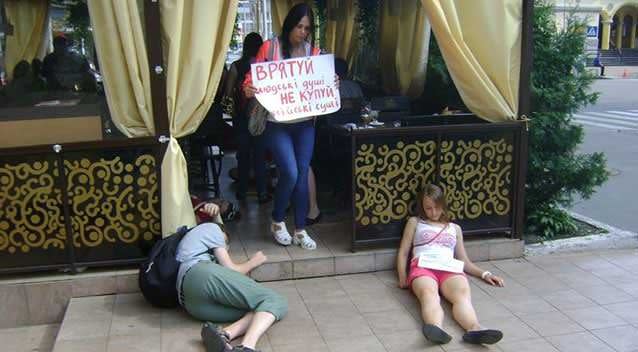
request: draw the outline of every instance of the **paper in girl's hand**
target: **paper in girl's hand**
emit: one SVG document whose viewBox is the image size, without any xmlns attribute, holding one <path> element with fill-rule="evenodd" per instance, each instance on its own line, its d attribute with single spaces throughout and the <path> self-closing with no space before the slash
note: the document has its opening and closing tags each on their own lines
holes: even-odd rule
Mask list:
<svg viewBox="0 0 638 352">
<path fill-rule="evenodd" d="M 464 262 L 453 258 L 453 252 L 447 248 L 441 247 L 434 247 L 420 253 L 418 259 L 418 267 L 451 272 L 458 273 L 463 273 Z"/>
</svg>

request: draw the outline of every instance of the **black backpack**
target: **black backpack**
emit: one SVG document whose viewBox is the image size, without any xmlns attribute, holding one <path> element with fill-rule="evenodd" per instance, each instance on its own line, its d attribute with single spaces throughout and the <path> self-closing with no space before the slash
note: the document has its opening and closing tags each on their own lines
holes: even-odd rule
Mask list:
<svg viewBox="0 0 638 352">
<path fill-rule="evenodd" d="M 176 258 L 177 249 L 180 242 L 189 230 L 186 226 L 182 226 L 173 234 L 156 242 L 151 249 L 147 260 L 141 263 L 138 278 L 139 286 L 142 293 L 146 300 L 154 306 L 164 308 L 173 308 L 178 306 L 178 293 L 176 287 L 177 276 L 180 265 Z"/>
</svg>

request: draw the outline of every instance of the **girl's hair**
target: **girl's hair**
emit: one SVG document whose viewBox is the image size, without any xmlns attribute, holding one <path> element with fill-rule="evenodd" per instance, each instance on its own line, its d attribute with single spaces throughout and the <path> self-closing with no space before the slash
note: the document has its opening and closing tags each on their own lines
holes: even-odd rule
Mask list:
<svg viewBox="0 0 638 352">
<path fill-rule="evenodd" d="M 285 59 L 290 58 L 290 47 L 291 45 L 289 36 L 292 31 L 299 23 L 304 16 L 308 17 L 310 24 L 310 44 L 312 45 L 314 38 L 314 17 L 312 9 L 310 6 L 304 3 L 299 3 L 291 8 L 286 17 L 283 24 L 280 40 L 283 57 Z"/>
<path fill-rule="evenodd" d="M 225 234 L 226 239 L 226 243 L 228 244 L 230 240 L 230 235 L 223 224 L 215 221 L 212 221 L 210 222 L 218 226 L 222 232 L 223 233 Z"/>
<path fill-rule="evenodd" d="M 424 200 L 426 197 L 431 199 L 434 203 L 442 209 L 442 213 L 439 221 L 446 223 L 450 222 L 450 218 L 448 212 L 448 208 L 444 193 L 441 187 L 437 186 L 433 184 L 425 184 L 422 188 L 418 194 L 416 202 L 416 215 L 423 220 L 429 220 L 424 210 Z"/>
<path fill-rule="evenodd" d="M 244 38 L 243 44 L 242 55 L 238 62 L 238 75 L 242 80 L 245 75 L 250 69 L 250 65 L 252 60 L 256 57 L 258 52 L 260 48 L 263 43 L 262 37 L 257 33 L 251 32 Z"/>
</svg>

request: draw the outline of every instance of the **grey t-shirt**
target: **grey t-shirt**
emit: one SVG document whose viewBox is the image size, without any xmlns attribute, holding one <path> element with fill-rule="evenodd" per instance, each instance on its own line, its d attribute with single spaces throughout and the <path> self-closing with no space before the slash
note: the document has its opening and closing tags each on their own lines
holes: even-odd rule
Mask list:
<svg viewBox="0 0 638 352">
<path fill-rule="evenodd" d="M 213 223 L 202 223 L 189 231 L 179 243 L 176 256 L 177 261 L 181 263 L 178 273 L 176 284 L 178 293 L 180 293 L 185 273 L 194 265 L 201 261 L 217 261 L 212 252 L 213 248 L 226 248 L 226 243 L 224 234 L 218 225 Z M 180 294 L 180 304 L 182 303 Z"/>
</svg>

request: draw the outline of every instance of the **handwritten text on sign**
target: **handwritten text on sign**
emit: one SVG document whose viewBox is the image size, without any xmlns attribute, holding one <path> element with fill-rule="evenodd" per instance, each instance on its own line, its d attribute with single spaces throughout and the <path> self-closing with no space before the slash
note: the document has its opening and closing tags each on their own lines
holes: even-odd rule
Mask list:
<svg viewBox="0 0 638 352">
<path fill-rule="evenodd" d="M 340 101 L 339 90 L 335 87 L 334 58 L 331 54 L 252 64 L 251 69 L 252 81 L 257 90 L 256 97 L 261 104 L 272 114 L 275 120 L 283 122 L 295 120 L 305 117 L 322 115 L 331 113 L 340 109 Z"/>
</svg>

